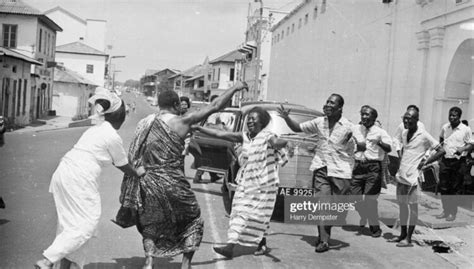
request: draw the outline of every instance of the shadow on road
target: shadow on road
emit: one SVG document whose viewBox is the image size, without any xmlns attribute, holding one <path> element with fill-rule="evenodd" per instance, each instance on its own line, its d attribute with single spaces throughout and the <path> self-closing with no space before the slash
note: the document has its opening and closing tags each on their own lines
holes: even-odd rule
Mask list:
<svg viewBox="0 0 474 269">
<path fill-rule="evenodd" d="M 5 223 L 11 222 L 9 220 L 5 219 L 0 219 L 0 225 L 7 224 Z"/>
<path fill-rule="evenodd" d="M 91 263 L 84 266 L 84 269 L 133 269 L 140 268 L 143 266 L 145 259 L 144 257 L 132 257 L 130 258 L 113 258 L 117 263 Z M 178 262 L 170 263 L 172 261 L 172 258 L 154 258 L 154 267 L 159 268 L 180 268 L 182 264 Z"/>
<path fill-rule="evenodd" d="M 286 235 L 298 237 L 302 237 L 299 239 L 309 244 L 310 246 L 315 247 L 316 243 L 317 235 L 311 236 L 301 234 L 287 233 L 272 233 L 267 236 L 284 235 Z M 350 246 L 350 244 L 336 239 L 330 239 L 329 241 L 330 249 L 335 250 L 339 250 Z"/>
</svg>

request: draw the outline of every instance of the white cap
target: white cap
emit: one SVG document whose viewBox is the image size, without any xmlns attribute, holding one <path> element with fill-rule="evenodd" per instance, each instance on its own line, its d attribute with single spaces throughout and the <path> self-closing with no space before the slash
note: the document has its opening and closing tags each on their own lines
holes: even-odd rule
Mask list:
<svg viewBox="0 0 474 269">
<path fill-rule="evenodd" d="M 104 114 L 111 113 L 116 111 L 120 108 L 122 104 L 122 100 L 113 92 L 105 88 L 101 87 L 97 87 L 95 91 L 95 94 L 90 98 L 89 98 L 88 102 L 95 106 L 95 115 L 91 116 L 101 118 Z M 110 103 L 110 107 L 106 110 L 104 112 L 104 108 L 99 104 L 95 105 L 95 102 L 99 99 L 104 99 L 109 101 Z"/>
</svg>

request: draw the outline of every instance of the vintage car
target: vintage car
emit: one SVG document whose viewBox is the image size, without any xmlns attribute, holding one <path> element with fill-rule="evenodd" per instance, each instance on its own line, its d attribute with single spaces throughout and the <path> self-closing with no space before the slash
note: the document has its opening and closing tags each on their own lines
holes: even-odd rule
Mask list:
<svg viewBox="0 0 474 269">
<path fill-rule="evenodd" d="M 299 122 L 307 121 L 323 115 L 321 112 L 299 105 L 277 102 L 251 102 L 242 104 L 240 108 L 230 107 L 222 111 L 212 114 L 200 124 L 201 126 L 235 132 L 241 132 L 247 128 L 246 120 L 248 111 L 254 107 L 259 106 L 266 109 L 272 117 L 268 128 L 281 137 L 289 141 L 287 148 L 289 152 L 289 162 L 279 170 L 280 185 L 276 205 L 280 209 L 286 195 L 306 196 L 313 195 L 312 180 L 312 174 L 309 168 L 314 152 L 316 141 L 312 136 L 302 133 L 295 133 L 288 127 L 283 119 L 278 116 L 277 109 L 281 105 L 291 110 L 290 117 Z M 192 137 L 189 149 L 195 160 L 194 168 L 198 170 L 196 174 L 200 176 L 204 171 L 213 174 L 219 174 L 224 178 L 222 187 L 224 202 L 227 211 L 230 212 L 233 195 L 235 188 L 235 178 L 239 167 L 237 153 L 240 145 L 197 132 Z M 275 209 L 274 218 L 279 218 L 283 215 Z"/>
</svg>

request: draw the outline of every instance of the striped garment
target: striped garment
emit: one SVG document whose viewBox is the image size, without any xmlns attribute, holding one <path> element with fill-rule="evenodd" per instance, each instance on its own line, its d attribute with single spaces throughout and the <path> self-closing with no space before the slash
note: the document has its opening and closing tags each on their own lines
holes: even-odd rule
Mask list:
<svg viewBox="0 0 474 269">
<path fill-rule="evenodd" d="M 241 166 L 236 179 L 238 186 L 233 201 L 228 232 L 228 243 L 236 243 L 247 246 L 256 246 L 266 234 L 269 225 L 275 202 L 279 183 L 278 172 L 279 165 L 283 166 L 288 161 L 284 150 L 275 150 L 269 146 L 269 139 L 277 135 L 266 131 L 262 131 L 253 139 L 248 138 L 247 133 L 243 132 L 243 139 L 242 152 L 239 159 Z"/>
</svg>

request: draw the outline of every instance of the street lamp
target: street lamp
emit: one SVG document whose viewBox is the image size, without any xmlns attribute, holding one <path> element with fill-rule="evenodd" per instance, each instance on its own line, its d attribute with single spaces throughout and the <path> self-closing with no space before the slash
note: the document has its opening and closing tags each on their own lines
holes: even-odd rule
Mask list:
<svg viewBox="0 0 474 269">
<path fill-rule="evenodd" d="M 112 67 L 112 60 L 118 58 L 124 58 L 127 56 L 121 55 L 117 55 L 115 56 L 111 56 L 109 60 L 109 66 L 107 74 L 108 72 L 108 78 L 109 85 L 110 87 L 111 72 L 113 77 L 114 75 L 112 69 L 111 71 Z M 113 84 L 112 82 L 112 89 L 114 85 Z"/>
</svg>

